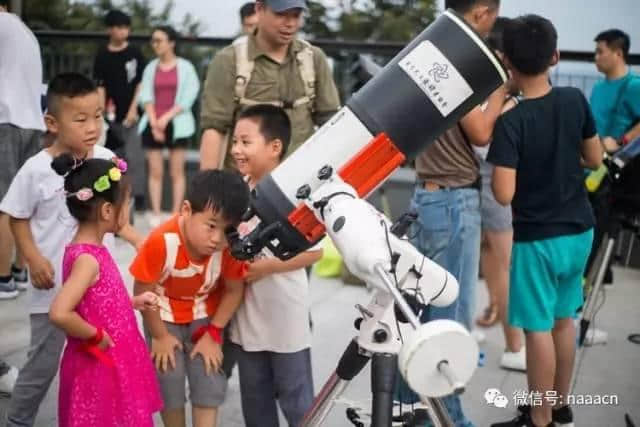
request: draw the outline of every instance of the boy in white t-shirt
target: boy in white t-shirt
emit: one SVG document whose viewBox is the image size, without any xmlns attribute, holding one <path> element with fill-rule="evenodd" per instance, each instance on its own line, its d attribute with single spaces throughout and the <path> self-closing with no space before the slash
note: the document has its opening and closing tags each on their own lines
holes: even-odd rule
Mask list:
<svg viewBox="0 0 640 427">
<path fill-rule="evenodd" d="M 101 132 L 102 112 L 97 88 L 92 81 L 82 75 L 74 73 L 63 73 L 51 80 L 47 94 L 48 112 L 44 119 L 48 130 L 55 138 L 55 142 L 26 161 L 17 173 L 0 205 L 0 212 L 9 215 L 12 231 L 17 244 L 26 259 L 33 288 L 30 309 L 31 341 L 27 361 L 19 373 L 8 409 L 8 427 L 33 425 L 39 407 L 57 373 L 59 361 L 65 340 L 65 334 L 50 323 L 48 315 L 50 304 L 62 282 L 62 259 L 65 246 L 70 243 L 78 224 L 68 211 L 64 189 L 64 179 L 51 168 L 51 162 L 57 156 L 66 152 L 72 153 L 81 163 L 84 158 L 112 159 L 114 155 L 111 151 L 95 145 Z M 119 234 L 135 246 L 142 240 L 128 224 Z M 113 244 L 113 235 L 106 235 L 105 245 Z"/>
<path fill-rule="evenodd" d="M 313 400 L 313 388 L 310 353 L 311 339 L 309 316 L 308 278 L 305 269 L 321 258 L 322 250 L 310 250 L 286 261 L 281 261 L 265 249 L 262 254 L 251 263 L 247 274 L 244 303 L 239 308 L 231 325 L 231 341 L 237 345 L 234 350 L 238 363 L 243 415 L 247 426 L 273 427 L 278 425 L 277 400 L 290 426 L 298 426 Z M 239 115 L 235 128 L 231 153 L 239 171 L 247 177 L 250 188 L 254 188 L 258 181 L 277 167 L 287 150 L 291 133 L 290 120 L 283 109 L 269 105 L 257 105 L 248 108 Z M 238 227 L 239 235 L 247 235 L 257 224 L 256 217 Z"/>
</svg>

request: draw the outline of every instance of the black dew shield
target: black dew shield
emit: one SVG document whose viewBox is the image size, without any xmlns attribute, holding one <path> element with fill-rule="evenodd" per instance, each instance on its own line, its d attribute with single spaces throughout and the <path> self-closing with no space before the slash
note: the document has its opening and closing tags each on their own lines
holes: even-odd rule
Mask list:
<svg viewBox="0 0 640 427">
<path fill-rule="evenodd" d="M 455 12 L 447 10 L 404 49 L 348 101 L 347 105 L 374 135 L 384 131 L 408 158 L 414 158 L 431 141 L 458 122 L 463 115 L 486 100 L 490 94 L 507 80 L 507 72 L 499 60 L 476 32 Z"/>
</svg>

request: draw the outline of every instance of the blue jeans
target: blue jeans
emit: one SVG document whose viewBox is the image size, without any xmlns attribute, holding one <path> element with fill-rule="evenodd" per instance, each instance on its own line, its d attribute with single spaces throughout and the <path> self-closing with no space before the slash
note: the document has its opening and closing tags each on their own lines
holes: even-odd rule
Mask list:
<svg viewBox="0 0 640 427">
<path fill-rule="evenodd" d="M 238 365 L 242 408 L 244 420 L 247 427 L 279 427 L 277 404 L 278 402 L 290 427 L 297 427 L 301 422 L 306 412 L 311 408 L 314 398 L 310 348 L 294 353 L 278 353 L 265 351 L 257 352 L 250 352 L 243 350 L 241 346 L 233 344 L 234 350 Z"/>
<path fill-rule="evenodd" d="M 423 323 L 437 319 L 448 319 L 457 321 L 464 325 L 467 329 L 471 330 L 475 300 L 475 293 L 478 276 L 481 234 L 480 195 L 477 190 L 469 188 L 429 192 L 421 188 L 416 188 L 411 204 L 411 210 L 418 214 L 417 222 L 413 225 L 410 233 L 412 244 L 423 254 L 450 272 L 459 282 L 459 296 L 449 307 L 428 307 L 422 314 L 421 319 Z M 459 397 L 451 395 L 444 398 L 443 400 L 456 427 L 469 427 L 474 425 L 463 415 Z M 419 400 L 416 395 L 411 396 L 407 386 L 403 383 L 399 390 L 403 401 Z"/>
</svg>

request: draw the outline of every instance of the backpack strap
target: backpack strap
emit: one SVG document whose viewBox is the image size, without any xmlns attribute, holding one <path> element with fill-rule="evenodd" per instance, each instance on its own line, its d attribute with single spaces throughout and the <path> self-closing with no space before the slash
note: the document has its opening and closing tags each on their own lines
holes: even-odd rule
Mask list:
<svg viewBox="0 0 640 427">
<path fill-rule="evenodd" d="M 248 51 L 248 36 L 243 36 L 236 39 L 232 44 L 235 53 L 236 71 L 236 78 L 234 90 L 236 103 L 242 104 L 242 100 L 245 98 L 246 90 L 254 68 L 255 62 L 249 58 Z"/>
<path fill-rule="evenodd" d="M 304 86 L 306 100 L 304 100 L 312 106 L 316 95 L 316 75 L 314 63 L 314 53 L 311 44 L 304 40 L 298 40 L 303 44 L 304 48 L 297 53 L 296 58 L 301 78 L 303 82 Z M 299 100 L 297 102 L 302 100 L 302 98 Z"/>
<path fill-rule="evenodd" d="M 255 62 L 249 58 L 248 48 L 249 36 L 243 36 L 236 39 L 232 44 L 235 53 L 236 71 L 236 77 L 234 89 L 234 98 L 237 105 L 244 106 L 248 106 L 260 104 L 269 104 L 287 109 L 291 109 L 308 104 L 313 108 L 313 102 L 315 98 L 316 75 L 315 70 L 312 45 L 303 40 L 298 40 L 303 44 L 303 48 L 296 55 L 296 61 L 303 84 L 305 93 L 303 97 L 290 101 L 275 100 L 271 101 L 259 101 L 246 98 L 246 91 L 253 71 L 255 66 Z"/>
</svg>

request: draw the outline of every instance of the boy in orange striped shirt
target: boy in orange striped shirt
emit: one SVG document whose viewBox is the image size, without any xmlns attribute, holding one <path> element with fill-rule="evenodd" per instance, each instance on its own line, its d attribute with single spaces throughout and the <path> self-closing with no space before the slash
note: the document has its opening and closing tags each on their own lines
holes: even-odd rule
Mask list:
<svg viewBox="0 0 640 427">
<path fill-rule="evenodd" d="M 217 409 L 224 400 L 226 389 L 226 376 L 220 372 L 222 360 L 222 331 L 242 301 L 245 264 L 232 258 L 226 246 L 225 229 L 231 225 L 237 225 L 248 207 L 249 199 L 248 187 L 238 174 L 215 170 L 199 171 L 190 184 L 180 213 L 151 232 L 129 269 L 135 280 L 135 294 L 153 289 L 159 296 L 159 311 L 143 313 L 145 328 L 161 387 L 164 401 L 163 422 L 166 427 L 183 427 L 185 423 L 185 378 L 189 383 L 194 425 L 216 426 Z"/>
</svg>

